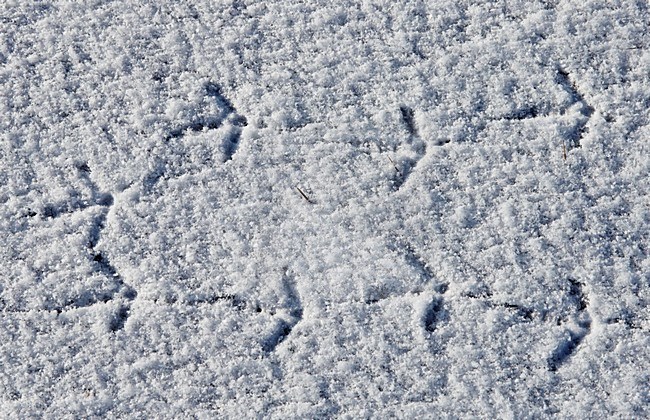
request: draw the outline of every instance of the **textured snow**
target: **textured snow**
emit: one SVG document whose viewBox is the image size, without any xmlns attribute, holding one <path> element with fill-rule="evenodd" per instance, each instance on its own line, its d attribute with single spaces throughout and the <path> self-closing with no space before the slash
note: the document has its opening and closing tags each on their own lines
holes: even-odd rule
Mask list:
<svg viewBox="0 0 650 420">
<path fill-rule="evenodd" d="M 330 4 L 318 1 L 22 1 L 4 0 L 0 12 L 0 418 L 256 418 L 551 418 L 640 418 L 650 416 L 650 11 L 644 1 L 343 1 Z"/>
</svg>

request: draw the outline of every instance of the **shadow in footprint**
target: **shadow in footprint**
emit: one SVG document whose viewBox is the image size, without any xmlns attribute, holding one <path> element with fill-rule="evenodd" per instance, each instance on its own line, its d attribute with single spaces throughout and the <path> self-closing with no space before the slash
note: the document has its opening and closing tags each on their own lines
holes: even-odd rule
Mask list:
<svg viewBox="0 0 650 420">
<path fill-rule="evenodd" d="M 288 312 L 288 317 L 276 320 L 276 326 L 273 331 L 262 343 L 262 349 L 267 353 L 273 352 L 277 347 L 281 343 L 290 335 L 293 329 L 303 318 L 303 307 L 298 293 L 296 288 L 295 279 L 287 274 L 283 277 L 283 290 L 285 297 L 284 307 Z"/>
<path fill-rule="evenodd" d="M 577 331 L 568 330 L 569 337 L 559 345 L 548 360 L 548 367 L 549 371 L 556 371 L 570 359 L 577 351 L 580 345 L 590 332 L 591 324 L 589 320 L 580 325 L 581 329 Z"/>
</svg>

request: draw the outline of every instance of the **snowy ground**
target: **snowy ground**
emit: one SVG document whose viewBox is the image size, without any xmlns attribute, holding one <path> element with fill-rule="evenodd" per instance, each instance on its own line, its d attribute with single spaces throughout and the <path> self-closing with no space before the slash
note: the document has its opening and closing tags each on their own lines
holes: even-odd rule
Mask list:
<svg viewBox="0 0 650 420">
<path fill-rule="evenodd" d="M 645 1 L 351 1 L 156 1 L 3 1 L 0 9 L 0 418 L 108 416 L 113 418 L 316 417 L 638 418 L 650 416 L 650 13 Z"/>
</svg>

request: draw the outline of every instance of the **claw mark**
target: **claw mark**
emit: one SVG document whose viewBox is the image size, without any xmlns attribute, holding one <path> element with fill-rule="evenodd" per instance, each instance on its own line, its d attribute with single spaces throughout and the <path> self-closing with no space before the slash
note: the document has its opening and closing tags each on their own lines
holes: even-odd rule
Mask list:
<svg viewBox="0 0 650 420">
<path fill-rule="evenodd" d="M 117 271 L 104 256 L 100 253 L 94 255 L 93 260 L 99 267 L 99 271 L 101 271 L 109 277 L 111 278 L 117 276 Z"/>
<path fill-rule="evenodd" d="M 222 120 L 212 117 L 207 117 L 205 118 L 201 118 L 195 121 L 180 126 L 170 131 L 170 132 L 167 138 L 168 140 L 174 138 L 179 138 L 184 136 L 186 132 L 197 132 L 202 131 L 205 129 L 215 129 L 221 127 Z"/>
<path fill-rule="evenodd" d="M 513 112 L 503 116 L 498 119 L 513 120 L 523 120 L 537 118 L 539 115 L 539 111 L 536 105 L 528 107 L 513 111 Z"/>
<path fill-rule="evenodd" d="M 621 315 L 615 317 L 609 318 L 604 321 L 605 323 L 610 325 L 615 324 L 621 324 L 626 326 L 627 328 L 635 330 L 643 330 L 643 328 L 633 314 L 625 310 Z"/>
<path fill-rule="evenodd" d="M 513 310 L 516 314 L 522 318 L 527 321 L 532 321 L 533 317 L 534 311 L 528 308 L 519 305 L 508 303 L 504 303 L 500 304 L 496 303 L 493 305 Z"/>
<path fill-rule="evenodd" d="M 481 290 L 475 291 L 470 291 L 462 295 L 465 297 L 472 299 L 484 299 L 487 304 L 492 305 L 492 302 L 488 299 L 492 297 L 493 295 L 492 291 L 488 289 L 482 288 Z"/>
<path fill-rule="evenodd" d="M 418 136 L 416 125 L 415 126 L 414 111 L 410 107 L 404 106 L 400 106 L 400 112 L 402 121 L 406 127 L 406 128 L 410 135 L 414 136 Z"/>
<path fill-rule="evenodd" d="M 63 215 L 73 213 L 78 211 L 82 211 L 96 204 L 91 202 L 85 202 L 77 200 L 62 206 L 46 205 L 40 212 L 42 219 L 55 219 L 60 217 Z M 38 214 L 30 209 L 27 214 L 31 217 L 35 216 Z"/>
<path fill-rule="evenodd" d="M 435 331 L 437 323 L 441 320 L 441 312 L 443 309 L 443 304 L 442 299 L 434 299 L 428 306 L 425 311 L 422 321 L 423 321 L 424 328 L 426 331 L 431 333 Z"/>
<path fill-rule="evenodd" d="M 587 308 L 588 304 L 588 299 L 583 289 L 583 285 L 575 279 L 569 278 L 568 281 L 570 286 L 568 294 L 575 300 L 576 306 L 578 311 L 583 311 Z"/>
<path fill-rule="evenodd" d="M 588 122 L 594 112 L 594 108 L 585 100 L 584 96 L 579 90 L 576 85 L 571 79 L 569 73 L 561 68 L 558 68 L 556 77 L 556 81 L 563 87 L 563 89 L 571 95 L 572 101 L 563 111 L 564 115 L 573 104 L 580 104 L 579 112 L 583 116 L 576 121 L 576 122 L 570 133 L 567 134 L 567 138 L 570 142 L 569 149 L 572 148 L 579 147 L 581 143 L 581 140 L 588 128 L 587 127 Z"/>
<path fill-rule="evenodd" d="M 109 327 L 110 331 L 116 332 L 124 328 L 124 326 L 129 316 L 130 306 L 126 305 L 121 305 L 115 313 L 113 318 L 110 322 Z"/>
<path fill-rule="evenodd" d="M 302 320 L 303 314 L 303 310 L 302 303 L 296 288 L 295 279 L 287 274 L 283 278 L 283 285 L 285 300 L 283 304 L 284 308 L 287 312 L 283 317 L 277 320 L 276 328 L 264 341 L 262 345 L 263 350 L 267 353 L 273 352 L 279 344 L 283 342 L 297 324 Z"/>
<path fill-rule="evenodd" d="M 184 304 L 191 305 L 207 304 L 212 305 L 218 302 L 229 302 L 233 308 L 240 309 L 240 310 L 246 308 L 247 305 L 245 301 L 238 296 L 233 294 L 226 294 L 222 295 L 194 296 L 190 296 L 182 301 Z"/>
</svg>

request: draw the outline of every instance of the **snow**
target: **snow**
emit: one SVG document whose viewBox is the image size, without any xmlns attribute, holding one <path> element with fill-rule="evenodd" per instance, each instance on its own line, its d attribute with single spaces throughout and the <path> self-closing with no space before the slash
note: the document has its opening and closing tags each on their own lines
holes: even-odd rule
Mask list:
<svg viewBox="0 0 650 420">
<path fill-rule="evenodd" d="M 164 1 L 144 5 L 120 0 L 86 2 L 57 1 L 3 2 L 0 10 L 0 418 L 152 417 L 161 418 L 315 418 L 460 418 L 641 418 L 650 416 L 650 181 L 650 12 L 643 1 L 351 1 L 338 2 Z"/>
</svg>

